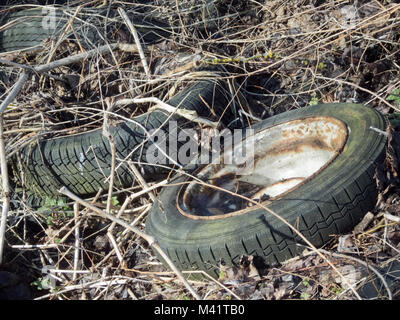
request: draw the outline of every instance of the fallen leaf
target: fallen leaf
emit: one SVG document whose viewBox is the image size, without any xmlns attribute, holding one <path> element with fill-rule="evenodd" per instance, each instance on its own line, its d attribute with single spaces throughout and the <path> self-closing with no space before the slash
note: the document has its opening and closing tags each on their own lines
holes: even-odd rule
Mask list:
<svg viewBox="0 0 400 320">
<path fill-rule="evenodd" d="M 346 235 L 340 236 L 338 240 L 338 244 L 337 251 L 340 252 L 348 253 L 352 253 L 356 252 L 356 248 L 354 244 L 354 241 L 352 235 L 348 234 Z"/>
</svg>

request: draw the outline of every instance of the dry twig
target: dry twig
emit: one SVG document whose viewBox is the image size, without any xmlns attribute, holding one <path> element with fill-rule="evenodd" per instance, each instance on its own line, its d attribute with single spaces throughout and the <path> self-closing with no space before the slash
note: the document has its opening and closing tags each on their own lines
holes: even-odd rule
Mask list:
<svg viewBox="0 0 400 320">
<path fill-rule="evenodd" d="M 73 200 L 88 208 L 96 214 L 102 217 L 104 217 L 119 224 L 127 229 L 128 229 L 141 237 L 149 243 L 161 256 L 167 263 L 174 272 L 193 296 L 194 297 L 199 300 L 201 299 L 198 294 L 187 281 L 179 270 L 164 252 L 157 242 L 153 237 L 146 234 L 137 228 L 132 226 L 126 222 L 108 213 L 103 211 L 81 199 L 72 193 L 66 188 L 62 187 L 59 192 L 67 196 Z"/>
<path fill-rule="evenodd" d="M 149 69 L 140 40 L 136 29 L 132 23 L 124 10 L 120 7 L 119 6 L 118 11 L 119 13 L 125 22 L 128 27 L 134 38 L 135 42 L 144 70 L 146 74 L 147 79 L 151 78 L 150 77 L 150 73 Z"/>
<path fill-rule="evenodd" d="M 6 227 L 7 223 L 7 219 L 10 203 L 10 189 L 8 173 L 6 158 L 4 138 L 3 129 L 3 112 L 0 112 L 0 166 L 1 170 L 2 190 L 1 194 L 2 199 L 0 227 L 0 266 L 3 262 L 3 255 Z"/>
<path fill-rule="evenodd" d="M 153 97 L 146 98 L 122 99 L 116 102 L 116 105 L 124 105 L 138 103 L 152 103 L 157 104 L 148 110 L 150 112 L 156 109 L 161 109 L 166 111 L 172 114 L 176 114 L 185 118 L 191 121 L 195 122 L 209 126 L 213 128 L 218 128 L 218 123 L 209 120 L 198 116 L 196 111 L 192 110 L 182 109 L 172 106 L 164 102 L 157 98 Z"/>
</svg>

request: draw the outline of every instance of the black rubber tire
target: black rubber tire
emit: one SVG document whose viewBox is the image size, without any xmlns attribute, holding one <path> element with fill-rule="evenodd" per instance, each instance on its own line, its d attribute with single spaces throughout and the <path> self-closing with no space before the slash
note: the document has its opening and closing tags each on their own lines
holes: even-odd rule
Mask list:
<svg viewBox="0 0 400 320">
<path fill-rule="evenodd" d="M 101 188 L 107 191 L 109 183 L 104 180 L 110 175 L 111 159 L 111 153 L 108 139 L 102 134 L 102 128 L 89 132 L 65 137 L 43 140 L 21 150 L 22 168 L 25 178 L 24 184 L 31 193 L 43 196 L 55 196 L 60 195 L 57 191 L 61 186 L 65 186 L 77 195 L 84 197 L 94 194 Z M 169 125 L 166 121 L 172 120 L 176 121 L 178 133 L 184 128 L 199 126 L 196 123 L 176 115 L 172 115 L 157 109 L 149 113 L 144 114 L 133 119 L 136 123 L 126 122 L 110 127 L 110 132 L 114 139 L 117 159 L 125 159 L 137 147 L 136 151 L 127 159 L 135 162 L 142 161 L 141 168 L 145 178 L 150 178 L 166 170 L 158 166 L 146 165 L 145 153 L 147 149 L 153 142 L 146 140 L 146 135 L 140 125 L 148 130 L 160 128 L 167 132 Z M 194 110 L 202 117 L 210 118 L 212 113 L 217 114 L 223 114 L 230 101 L 229 93 L 221 82 L 205 80 L 198 82 L 182 91 L 169 100 L 169 104 L 183 109 Z M 115 187 L 120 188 L 131 186 L 134 178 L 127 165 L 122 164 L 116 172 Z M 228 111 L 222 121 L 228 122 L 232 120 Z M 17 161 L 15 157 L 12 162 L 16 165 Z M 177 144 L 178 149 L 181 144 Z"/>
<path fill-rule="evenodd" d="M 49 11 L 35 8 L 27 9 L 9 14 L 2 22 L 3 25 L 15 20 L 17 22 L 8 27 L 4 31 L 0 33 L 0 52 L 7 52 L 17 50 L 22 50 L 41 47 L 43 40 L 52 37 L 58 38 L 63 33 L 70 17 L 74 15 L 76 9 L 62 7 L 55 10 L 55 29 L 49 28 L 44 28 L 44 19 L 49 13 Z M 81 20 L 75 19 L 72 26 L 82 46 L 87 49 L 92 48 L 105 43 L 102 38 L 107 39 L 107 35 L 102 34 L 106 25 L 108 30 L 119 28 L 125 29 L 124 24 L 111 22 L 110 18 L 119 15 L 114 9 L 109 12 L 105 9 L 93 9 L 95 10 L 82 9 L 77 17 Z M 130 19 L 145 43 L 153 43 L 169 35 L 169 26 L 166 24 L 151 18 L 146 19 L 133 14 L 129 14 Z M 74 34 L 71 27 L 65 36 L 74 41 Z M 98 19 L 101 15 L 109 19 Z M 129 36 L 130 32 L 124 32 Z M 65 14 L 69 11 L 70 15 Z"/>
<path fill-rule="evenodd" d="M 298 188 L 267 206 L 295 227 L 318 248 L 330 240 L 332 235 L 348 232 L 360 221 L 366 212 L 374 208 L 377 195 L 376 183 L 373 177 L 376 164 L 383 159 L 386 137 L 370 129 L 371 126 L 382 130 L 386 129 L 386 121 L 376 110 L 357 104 L 325 104 L 286 112 L 257 123 L 254 127 L 255 131 L 288 121 L 317 115 L 333 117 L 344 122 L 349 127 L 349 135 L 342 153 L 335 160 L 316 176 Z M 305 248 L 297 245 L 301 239 L 286 225 L 278 219 L 262 209 L 255 209 L 244 214 L 211 220 L 193 219 L 180 213 L 177 208 L 177 195 L 184 182 L 190 179 L 184 175 L 178 175 L 171 181 L 171 185 L 164 188 L 160 194 L 159 201 L 155 202 L 146 222 L 146 232 L 155 237 L 159 244 L 178 267 L 183 270 L 203 270 L 214 276 L 218 276 L 218 267 L 221 260 L 227 265 L 238 265 L 241 255 L 252 255 L 260 257 L 268 265 L 276 265 L 301 253 Z"/>
</svg>

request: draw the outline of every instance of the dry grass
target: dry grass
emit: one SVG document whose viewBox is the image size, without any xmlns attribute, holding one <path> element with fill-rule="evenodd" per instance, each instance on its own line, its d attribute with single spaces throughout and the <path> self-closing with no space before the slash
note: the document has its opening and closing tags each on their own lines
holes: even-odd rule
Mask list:
<svg viewBox="0 0 400 320">
<path fill-rule="evenodd" d="M 67 135 L 102 127 L 107 103 L 125 99 L 157 99 L 164 101 L 192 80 L 209 74 L 197 71 L 217 66 L 229 72 L 245 93 L 254 119 L 262 118 L 318 102 L 355 102 L 368 104 L 391 118 L 399 109 L 400 100 L 386 99 L 400 86 L 400 5 L 393 1 L 358 1 L 357 6 L 343 0 L 325 1 L 237 1 L 231 0 L 189 1 L 184 2 L 153 0 L 144 5 L 114 1 L 126 11 L 141 10 L 144 16 L 156 16 L 174 27 L 171 36 L 154 45 L 144 46 L 142 58 L 135 50 L 113 50 L 111 54 L 101 54 L 30 77 L 16 99 L 9 105 L 4 114 L 5 147 L 8 158 L 24 146 L 41 138 Z M 157 260 L 147 243 L 128 229 L 91 215 L 85 207 L 73 213 L 72 204 L 63 210 L 33 211 L 25 205 L 26 197 L 23 187 L 19 187 L 20 198 L 12 203 L 6 237 L 6 268 L 20 274 L 28 282 L 36 281 L 36 298 L 43 299 L 188 299 L 192 297 L 173 272 L 167 271 Z M 221 269 L 221 281 L 205 280 L 191 282 L 192 287 L 203 299 L 273 299 L 292 298 L 315 299 L 353 299 L 353 295 L 341 278 L 337 278 L 326 263 L 313 253 L 307 253 L 278 268 L 256 270 L 251 258 L 244 257 L 241 265 L 234 269 Z M 400 150 L 394 133 L 387 165 L 377 177 L 381 190 L 373 218 L 360 232 L 349 235 L 343 248 L 343 239 L 335 235 L 325 249 L 357 254 L 359 260 L 381 266 L 400 258 L 400 232 L 398 224 L 386 214 L 399 217 L 400 200 L 396 161 Z M 84 52 L 80 44 L 49 38 L 47 47 L 52 49 L 1 57 L 20 65 L 2 64 L 0 72 L 0 97 L 3 101 L 26 66 L 44 64 Z M 112 196 L 102 191 L 91 201 L 141 228 L 158 190 L 134 198 L 129 196 L 152 185 L 138 176 L 138 183 L 128 190 L 114 190 Z M 115 103 L 109 121 L 141 114 L 150 108 L 151 104 L 131 104 Z M 329 260 L 344 273 L 350 269 L 354 271 L 359 282 L 369 273 L 362 263 L 334 255 Z M 106 39 L 111 43 L 120 41 L 127 35 L 113 34 L 114 39 Z M 103 1 L 91 1 L 85 7 L 97 7 Z M 51 266 L 51 274 L 42 273 L 44 266 Z M 24 172 L 13 172 L 14 180 Z M 150 71 L 149 78 L 145 72 L 146 62 Z M 103 20 L 93 11 L 93 19 Z M 398 292 L 393 291 L 394 299 L 399 297 Z"/>
</svg>

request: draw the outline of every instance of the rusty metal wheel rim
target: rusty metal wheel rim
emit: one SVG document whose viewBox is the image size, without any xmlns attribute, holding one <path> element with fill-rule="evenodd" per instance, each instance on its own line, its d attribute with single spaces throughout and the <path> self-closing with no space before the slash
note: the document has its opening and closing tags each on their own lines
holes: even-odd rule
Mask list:
<svg viewBox="0 0 400 320">
<path fill-rule="evenodd" d="M 348 135 L 348 129 L 345 123 L 333 117 L 308 117 L 289 121 L 263 129 L 252 136 L 233 146 L 232 153 L 233 160 L 236 153 L 242 152 L 243 148 L 252 143 L 254 147 L 254 153 L 253 166 L 223 164 L 223 155 L 219 157 L 215 163 L 207 165 L 196 173 L 199 178 L 219 188 L 238 193 L 256 201 L 266 204 L 282 197 L 312 179 L 328 166 L 342 151 L 346 143 Z M 180 213 L 193 219 L 218 219 L 245 213 L 253 210 L 254 204 L 224 191 L 202 185 L 194 180 L 187 185 L 182 187 L 178 193 L 177 204 Z"/>
</svg>

